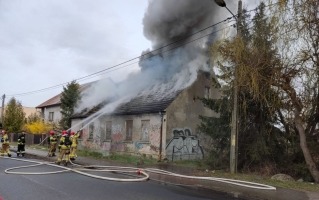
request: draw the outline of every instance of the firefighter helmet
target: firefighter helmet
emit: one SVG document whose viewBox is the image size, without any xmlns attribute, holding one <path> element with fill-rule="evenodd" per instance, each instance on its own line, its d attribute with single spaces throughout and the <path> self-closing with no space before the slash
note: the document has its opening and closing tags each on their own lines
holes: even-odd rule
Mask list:
<svg viewBox="0 0 319 200">
<path fill-rule="evenodd" d="M 54 135 L 54 131 L 52 129 L 49 133 L 50 135 Z"/>
</svg>

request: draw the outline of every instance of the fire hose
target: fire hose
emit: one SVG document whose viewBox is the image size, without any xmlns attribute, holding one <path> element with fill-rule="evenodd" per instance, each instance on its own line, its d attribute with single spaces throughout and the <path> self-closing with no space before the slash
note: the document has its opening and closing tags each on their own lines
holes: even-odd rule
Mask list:
<svg viewBox="0 0 319 200">
<path fill-rule="evenodd" d="M 35 164 L 23 166 L 9 168 L 5 170 L 5 173 L 9 174 L 24 175 L 40 175 L 55 174 L 60 173 L 67 172 L 71 171 L 79 174 L 94 178 L 99 179 L 114 181 L 130 182 L 145 181 L 149 179 L 149 175 L 143 171 L 137 168 L 124 167 L 116 166 L 105 166 L 103 167 L 107 169 L 100 170 L 102 169 L 88 169 L 92 167 L 93 166 L 85 166 L 82 168 L 71 168 L 63 166 L 57 165 L 53 162 L 42 162 L 23 159 L 3 157 L 1 156 L 0 158 L 10 159 L 24 162 L 35 163 Z M 144 175 L 144 177 L 138 178 L 131 178 L 127 179 L 121 178 L 116 178 L 101 176 L 96 175 L 84 172 L 84 171 L 88 171 L 109 172 L 113 172 L 132 173 L 136 173 L 140 175 Z M 42 165 L 46 165 L 61 168 L 62 170 L 46 172 L 29 172 L 13 171 L 18 169 L 34 167 L 40 166 Z"/>
<path fill-rule="evenodd" d="M 72 172 L 80 174 L 86 176 L 98 179 L 113 181 L 128 182 L 146 181 L 150 178 L 149 173 L 153 173 L 163 175 L 183 178 L 201 180 L 205 180 L 224 183 L 253 189 L 268 190 L 276 190 L 276 188 L 272 186 L 246 181 L 231 179 L 212 177 L 204 177 L 184 175 L 171 172 L 154 168 L 146 168 L 144 169 L 132 167 L 113 166 L 93 165 L 81 165 L 71 162 L 74 168 L 67 167 L 54 164 L 54 162 L 42 162 L 23 159 L 15 158 L 11 158 L 0 156 L 0 158 L 9 159 L 25 162 L 34 163 L 31 165 L 22 166 L 9 168 L 4 171 L 8 174 L 29 175 L 41 175 L 54 174 L 68 172 Z M 131 178 L 115 178 L 96 175 L 87 172 L 107 172 L 130 173 L 139 175 L 143 175 L 143 177 Z M 57 171 L 43 172 L 25 172 L 17 171 L 15 170 L 26 168 L 41 166 L 42 165 L 46 165 L 56 167 L 62 169 Z"/>
</svg>

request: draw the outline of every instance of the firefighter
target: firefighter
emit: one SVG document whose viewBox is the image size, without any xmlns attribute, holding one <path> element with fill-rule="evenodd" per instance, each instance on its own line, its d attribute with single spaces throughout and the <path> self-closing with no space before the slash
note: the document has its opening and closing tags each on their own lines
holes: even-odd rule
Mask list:
<svg viewBox="0 0 319 200">
<path fill-rule="evenodd" d="M 66 130 L 62 131 L 62 135 L 59 142 L 59 153 L 60 151 L 58 158 L 56 162 L 56 164 L 60 165 L 62 161 L 64 165 L 66 167 L 70 160 L 69 161 L 70 148 L 72 144 L 72 143 Z"/>
<path fill-rule="evenodd" d="M 70 160 L 75 160 L 75 159 L 77 156 L 76 152 L 77 150 L 78 139 L 80 135 L 80 133 L 79 132 L 75 133 L 76 132 L 71 132 L 70 139 L 72 143 L 70 151 Z"/>
<path fill-rule="evenodd" d="M 48 156 L 51 157 L 56 156 L 55 154 L 58 140 L 57 136 L 56 136 L 54 131 L 52 130 L 49 132 L 50 136 L 48 141 L 49 145 L 49 149 Z"/>
<path fill-rule="evenodd" d="M 18 140 L 18 147 L 17 152 L 17 156 L 18 158 L 20 154 L 23 158 L 25 155 L 25 133 L 24 131 L 19 135 Z"/>
<path fill-rule="evenodd" d="M 9 138 L 7 132 L 4 130 L 2 130 L 2 139 L 1 137 L 2 148 L 0 152 L 0 156 L 8 155 L 8 157 L 12 157 L 11 156 L 9 148 L 10 147 L 9 142 Z"/>
</svg>

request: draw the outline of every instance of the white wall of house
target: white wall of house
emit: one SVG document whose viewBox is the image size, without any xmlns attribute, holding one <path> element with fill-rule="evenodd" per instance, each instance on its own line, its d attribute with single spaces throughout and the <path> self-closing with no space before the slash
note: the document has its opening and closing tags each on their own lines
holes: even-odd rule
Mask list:
<svg viewBox="0 0 319 200">
<path fill-rule="evenodd" d="M 107 116 L 102 117 L 89 124 L 85 124 L 78 119 L 72 120 L 72 129 L 75 131 L 79 130 L 83 126 L 84 126 L 79 143 L 79 149 L 90 149 L 102 153 L 103 155 L 107 155 L 111 152 L 148 155 L 149 157 L 158 158 L 160 151 L 160 142 L 161 118 L 159 114 L 144 114 L 140 115 Z M 162 144 L 162 153 L 166 153 L 163 150 L 166 144 Z M 161 132 L 165 135 L 165 128 Z M 165 141 L 164 136 L 161 141 Z"/>
<path fill-rule="evenodd" d="M 44 112 L 43 115 L 44 113 L 43 119 L 44 117 L 45 121 L 57 123 L 61 120 L 62 116 L 60 110 L 61 109 L 60 106 L 52 106 L 50 107 L 45 107 L 43 111 Z"/>
</svg>

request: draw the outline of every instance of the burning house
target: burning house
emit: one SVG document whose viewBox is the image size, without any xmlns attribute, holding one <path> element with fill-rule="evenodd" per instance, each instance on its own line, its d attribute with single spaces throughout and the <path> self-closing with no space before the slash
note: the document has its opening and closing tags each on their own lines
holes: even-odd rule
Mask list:
<svg viewBox="0 0 319 200">
<path fill-rule="evenodd" d="M 211 88 L 211 78 L 209 72 L 200 72 L 196 80 L 188 87 L 182 90 L 170 91 L 166 85 L 159 90 L 152 90 L 152 86 L 150 91 L 142 91 L 126 102 L 119 104 L 112 112 L 108 113 L 102 111 L 106 105 L 95 106 L 91 109 L 85 109 L 81 112 L 74 115 L 72 122 L 72 127 L 76 130 L 83 129 L 80 141 L 79 148 L 97 151 L 105 155 L 112 153 L 122 153 L 144 155 L 162 159 L 165 158 L 172 160 L 181 159 L 203 159 L 205 146 L 208 146 L 206 136 L 197 132 L 197 127 L 200 122 L 199 115 L 209 116 L 213 115 L 212 111 L 204 107 L 202 103 L 198 98 L 207 97 L 211 97 L 217 94 L 217 90 Z M 176 84 L 173 80 L 170 84 Z"/>
<path fill-rule="evenodd" d="M 82 98 L 73 117 L 71 130 L 82 130 L 79 148 L 97 151 L 105 155 L 112 153 L 143 154 L 162 159 L 166 158 L 171 160 L 180 159 L 202 159 L 206 149 L 211 145 L 208 138 L 196 130 L 200 122 L 199 115 L 208 116 L 214 116 L 213 112 L 204 106 L 199 99 L 203 97 L 218 98 L 218 90 L 212 87 L 211 70 L 209 56 L 209 45 L 215 36 L 208 34 L 213 32 L 215 28 L 207 29 L 212 24 L 220 20 L 214 6 L 210 0 L 197 1 L 193 0 L 150 0 L 143 20 L 145 37 L 152 42 L 152 48 L 142 53 L 139 62 L 139 71 L 129 75 L 127 79 L 117 84 L 109 79 L 103 79 L 92 85 L 82 93 Z M 203 27 L 205 31 L 198 33 Z"/>
</svg>

